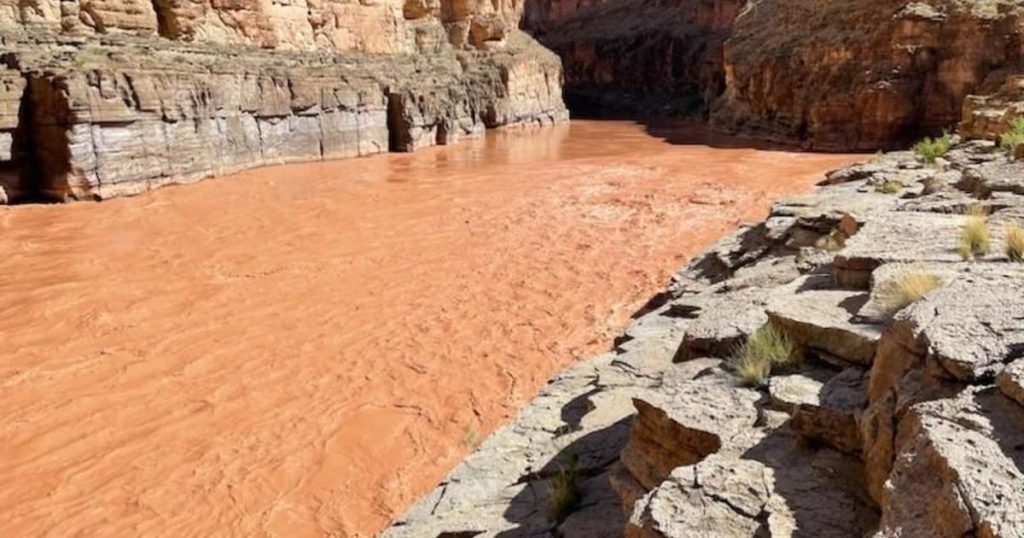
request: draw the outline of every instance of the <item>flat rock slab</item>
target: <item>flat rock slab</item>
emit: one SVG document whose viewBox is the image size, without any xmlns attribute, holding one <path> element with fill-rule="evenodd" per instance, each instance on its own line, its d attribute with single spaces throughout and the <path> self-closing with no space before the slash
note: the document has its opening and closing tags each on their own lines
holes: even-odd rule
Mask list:
<svg viewBox="0 0 1024 538">
<path fill-rule="evenodd" d="M 774 294 L 768 304 L 768 316 L 771 322 L 799 344 L 815 350 L 820 350 L 855 364 L 869 365 L 874 357 L 876 346 L 883 327 L 879 325 L 858 323 L 853 321 L 861 307 L 868 301 L 868 295 L 864 293 L 836 290 L 813 289 L 812 282 L 819 277 L 804 277 L 793 293 Z"/>
<path fill-rule="evenodd" d="M 892 473 L 885 487 L 880 537 L 925 536 L 940 538 L 970 536 L 1018 538 L 1024 535 L 1024 409 L 992 387 L 969 387 L 955 397 L 914 405 L 901 422 L 896 443 L 898 453 Z"/>
<path fill-rule="evenodd" d="M 684 336 L 675 357 L 676 362 L 702 356 L 729 357 L 747 336 L 762 326 L 768 319 L 764 311 L 771 290 L 757 288 L 749 288 L 727 293 L 710 293 L 683 297 L 672 302 L 669 307 L 680 316 L 689 316 L 695 320 L 686 327 Z"/>
<path fill-rule="evenodd" d="M 884 263 L 954 263 L 963 261 L 955 249 L 966 218 L 962 215 L 949 215 L 934 213 L 903 211 L 894 211 L 881 218 L 874 218 L 867 221 L 856 234 L 847 241 L 843 249 L 837 253 L 834 264 L 834 277 L 840 286 L 868 290 L 871 272 Z"/>
<path fill-rule="evenodd" d="M 964 381 L 983 379 L 993 380 L 1006 363 L 1024 355 L 1024 266 L 1017 264 L 978 264 L 969 267 L 955 276 L 949 283 L 935 290 L 899 313 L 895 320 L 911 323 L 917 340 L 927 349 L 928 357 L 938 362 L 952 377 Z"/>
</svg>

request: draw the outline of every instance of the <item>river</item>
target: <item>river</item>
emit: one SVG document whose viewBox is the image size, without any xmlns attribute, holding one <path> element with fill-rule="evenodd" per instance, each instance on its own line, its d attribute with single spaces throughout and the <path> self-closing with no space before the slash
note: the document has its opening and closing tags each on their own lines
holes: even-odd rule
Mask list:
<svg viewBox="0 0 1024 538">
<path fill-rule="evenodd" d="M 371 536 L 433 485 L 478 441 L 506 421 L 559 369 L 582 357 L 604 351 L 638 308 L 690 257 L 743 221 L 762 218 L 774 198 L 810 189 L 824 172 L 859 158 L 748 147 L 685 125 L 650 128 L 627 121 L 575 121 L 543 130 L 507 130 L 449 147 L 334 162 L 270 167 L 101 203 L 0 207 L 0 536 Z"/>
</svg>

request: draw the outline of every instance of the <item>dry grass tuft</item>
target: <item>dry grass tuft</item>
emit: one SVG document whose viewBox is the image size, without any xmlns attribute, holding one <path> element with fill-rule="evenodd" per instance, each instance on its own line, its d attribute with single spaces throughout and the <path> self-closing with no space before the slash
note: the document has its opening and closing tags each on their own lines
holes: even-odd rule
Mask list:
<svg viewBox="0 0 1024 538">
<path fill-rule="evenodd" d="M 1024 262 L 1024 229 L 1018 223 L 1014 222 L 1009 224 L 1006 228 L 1005 233 L 1005 252 L 1010 261 L 1017 262 Z"/>
<path fill-rule="evenodd" d="M 734 373 L 743 385 L 752 387 L 761 386 L 765 384 L 774 368 L 781 367 L 799 362 L 800 357 L 792 341 L 781 331 L 770 324 L 766 324 L 749 336 L 744 344 L 739 346 L 730 362 Z"/>
<path fill-rule="evenodd" d="M 911 268 L 906 268 L 897 272 L 891 280 L 878 284 L 879 288 L 877 295 L 878 304 L 889 314 L 893 314 L 924 297 L 928 293 L 941 285 L 940 279 L 935 275 L 923 269 Z"/>
<path fill-rule="evenodd" d="M 561 522 L 573 511 L 580 501 L 581 495 L 579 485 L 579 478 L 577 470 L 578 456 L 571 454 L 568 463 L 564 466 L 560 464 L 558 472 L 552 477 L 549 487 L 550 502 L 549 511 L 550 521 Z"/>
<path fill-rule="evenodd" d="M 768 381 L 771 371 L 771 362 L 761 357 L 741 357 L 737 356 L 732 359 L 732 370 L 743 386 L 752 387 L 757 387 L 764 386 Z"/>
<path fill-rule="evenodd" d="M 990 250 L 991 239 L 987 221 L 987 214 L 984 208 L 978 205 L 974 205 L 967 211 L 968 217 L 959 239 L 957 250 L 962 258 L 966 260 L 987 254 Z"/>
</svg>

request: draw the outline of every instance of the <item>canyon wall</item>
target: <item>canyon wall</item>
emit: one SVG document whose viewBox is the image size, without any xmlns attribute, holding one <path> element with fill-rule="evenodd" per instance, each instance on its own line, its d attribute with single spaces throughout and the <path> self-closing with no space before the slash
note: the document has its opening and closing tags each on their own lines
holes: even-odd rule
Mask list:
<svg viewBox="0 0 1024 538">
<path fill-rule="evenodd" d="M 486 128 L 517 124 L 544 124 L 568 118 L 561 97 L 561 68 L 557 58 L 515 27 L 523 7 L 515 2 L 419 1 L 363 3 L 327 0 L 293 0 L 226 2 L 216 0 L 92 1 L 0 1 L 0 202 L 30 199 L 99 199 L 141 192 L 168 183 L 179 183 L 262 165 L 368 155 L 386 151 L 410 151 L 479 134 Z"/>
<path fill-rule="evenodd" d="M 719 129 L 828 150 L 866 150 L 897 146 L 956 125 L 966 97 L 980 89 L 992 73 L 1021 69 L 1021 0 L 931 0 L 923 2 L 872 0 L 857 2 L 830 0 L 810 3 L 798 0 L 535 0 L 527 4 L 522 26 L 562 57 L 566 73 L 566 97 L 583 112 L 622 111 L 707 117 Z"/>
<path fill-rule="evenodd" d="M 935 0 L 928 2 L 894 2 L 883 0 L 854 2 L 828 1 L 811 4 L 794 0 L 765 0 L 754 3 L 737 19 L 725 50 L 726 92 L 714 107 L 713 122 L 723 127 L 786 140 L 805 140 L 818 149 L 869 149 L 904 144 L 929 133 L 956 126 L 965 97 L 980 87 L 990 73 L 1002 68 L 1018 67 L 1021 57 L 1021 1 Z"/>
<path fill-rule="evenodd" d="M 566 97 L 574 111 L 587 113 L 620 112 L 630 113 L 651 112 L 681 115 L 706 109 L 724 89 L 723 44 L 730 34 L 733 22 L 745 2 L 741 0 L 534 0 L 526 4 L 522 27 L 562 57 L 565 68 Z"/>
</svg>

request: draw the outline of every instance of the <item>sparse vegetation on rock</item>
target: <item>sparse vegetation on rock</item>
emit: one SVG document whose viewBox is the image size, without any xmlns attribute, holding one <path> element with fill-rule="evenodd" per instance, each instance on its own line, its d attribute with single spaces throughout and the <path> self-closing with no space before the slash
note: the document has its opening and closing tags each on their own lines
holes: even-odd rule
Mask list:
<svg viewBox="0 0 1024 538">
<path fill-rule="evenodd" d="M 766 383 L 772 371 L 792 364 L 798 361 L 798 357 L 792 341 L 786 334 L 769 323 L 752 333 L 736 351 L 731 360 L 731 366 L 738 379 L 746 386 L 759 386 Z"/>
<path fill-rule="evenodd" d="M 1005 253 L 1011 262 L 1024 262 L 1024 228 L 1019 224 L 1015 222 L 1006 226 L 1005 233 Z"/>
<path fill-rule="evenodd" d="M 1018 116 L 1011 120 L 1008 130 L 1000 135 L 999 140 L 1001 147 L 1012 155 L 1016 153 L 1018 147 L 1024 144 L 1024 116 Z"/>
<path fill-rule="evenodd" d="M 899 192 L 905 187 L 901 182 L 893 180 L 887 180 L 882 183 L 876 187 L 877 191 L 884 194 L 894 194 Z"/>
<path fill-rule="evenodd" d="M 906 267 L 901 269 L 889 280 L 876 284 L 878 300 L 882 308 L 890 315 L 921 299 L 928 293 L 941 285 L 939 277 L 925 269 L 914 267 Z"/>
<path fill-rule="evenodd" d="M 570 454 L 565 463 L 558 465 L 558 471 L 551 477 L 549 491 L 549 518 L 553 521 L 561 523 L 578 504 L 580 500 L 580 488 L 577 468 L 578 464 L 578 455 Z"/>
<path fill-rule="evenodd" d="M 957 251 L 964 260 L 972 259 L 989 253 L 991 245 L 990 231 L 988 225 L 987 215 L 984 209 L 979 205 L 972 205 L 968 211 L 966 220 L 960 235 L 957 247 Z"/>
<path fill-rule="evenodd" d="M 952 137 L 947 133 L 943 133 L 943 135 L 935 138 L 927 137 L 915 144 L 912 149 L 919 160 L 925 163 L 932 164 L 948 153 L 952 146 Z"/>
</svg>

